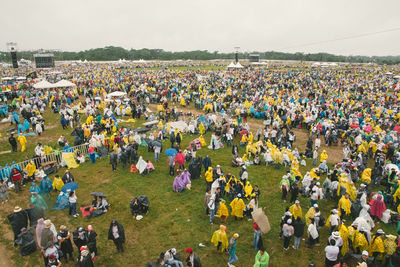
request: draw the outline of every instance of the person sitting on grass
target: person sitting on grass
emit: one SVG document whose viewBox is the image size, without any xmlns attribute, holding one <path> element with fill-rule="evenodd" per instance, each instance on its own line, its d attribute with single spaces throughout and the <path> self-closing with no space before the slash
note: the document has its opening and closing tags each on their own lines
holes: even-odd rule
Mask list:
<svg viewBox="0 0 400 267">
<path fill-rule="evenodd" d="M 190 180 L 190 175 L 185 169 L 186 173 L 185 172 L 181 174 L 179 168 L 177 171 L 177 175 L 174 181 L 173 186 L 173 191 L 176 192 L 182 192 L 186 189 L 190 190 L 191 181 Z"/>
</svg>

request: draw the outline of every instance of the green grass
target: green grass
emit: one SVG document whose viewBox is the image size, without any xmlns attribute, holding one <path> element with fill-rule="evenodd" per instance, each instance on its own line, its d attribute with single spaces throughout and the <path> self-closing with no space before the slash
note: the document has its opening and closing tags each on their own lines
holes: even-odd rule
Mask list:
<svg viewBox="0 0 400 267">
<path fill-rule="evenodd" d="M 192 182 L 192 190 L 180 194 L 172 192 L 173 177 L 168 175 L 166 156 L 162 154 L 159 162 L 154 164 L 157 170 L 146 176 L 129 173 L 129 167 L 123 169 L 119 165 L 117 172 L 112 172 L 108 159 L 98 161 L 94 164 L 87 162 L 75 169 L 71 170 L 80 186 L 77 191 L 78 207 L 90 205 L 91 201 L 90 192 L 100 191 L 106 194 L 113 208 L 106 214 L 92 219 L 68 218 L 67 211 L 47 211 L 46 216 L 52 220 L 58 229 L 61 224 L 65 224 L 71 232 L 78 226 L 92 225 L 98 234 L 98 243 L 99 256 L 95 266 L 144 266 L 146 262 L 155 260 L 161 252 L 174 247 L 184 256 L 184 250 L 191 246 L 200 256 L 203 266 L 209 267 L 220 266 L 227 266 L 228 256 L 217 254 L 210 240 L 213 232 L 219 228 L 220 221 L 216 217 L 214 225 L 209 225 L 209 218 L 205 216 L 203 201 L 205 190 L 204 176 Z M 283 241 L 278 239 L 280 228 L 279 224 L 284 211 L 289 204 L 280 200 L 279 182 L 285 170 L 277 170 L 270 166 L 249 166 L 249 179 L 253 185 L 257 184 L 261 189 L 260 207 L 264 207 L 273 229 L 263 237 L 264 244 L 270 256 L 270 266 L 308 266 L 308 263 L 313 262 L 322 267 L 325 255 L 323 251 L 328 235 L 328 228 L 321 229 L 321 247 L 317 247 L 312 250 L 307 249 L 303 241 L 299 250 L 283 251 Z M 5 215 L 11 213 L 16 204 L 24 208 L 29 204 L 29 187 L 25 187 L 23 192 L 17 195 L 13 192 L 9 193 L 10 201 L 0 209 L 1 220 L 6 227 L 0 229 L 0 241 L 11 253 L 16 266 L 42 266 L 42 259 L 39 252 L 27 257 L 21 258 L 18 250 L 13 248 L 11 230 Z M 229 238 L 236 232 L 240 234 L 237 250 L 239 261 L 235 266 L 242 267 L 253 266 L 255 253 L 252 247 L 253 239 L 253 223 L 246 220 L 236 221 L 230 216 L 226 224 Z M 61 133 L 69 137 L 71 130 L 62 130 L 58 120 L 58 115 L 46 112 L 46 125 L 57 125 L 44 133 L 43 137 L 30 137 L 27 153 L 32 154 L 37 140 L 54 144 Z M 231 149 L 226 148 L 213 152 L 206 147 L 196 153 L 203 156 L 210 154 L 213 165 L 219 164 L 225 173 L 230 172 L 237 176 L 240 169 L 231 167 Z M 127 241 L 125 245 L 126 251 L 124 255 L 117 254 L 113 242 L 107 240 L 108 229 L 111 219 L 116 219 L 124 226 Z M 137 221 L 130 215 L 129 204 L 132 197 L 146 194 L 150 200 L 150 211 L 141 221 Z M 23 159 L 26 153 L 0 154 L 0 159 L 2 163 Z M 327 218 L 329 210 L 337 203 L 321 200 L 322 214 Z M 139 153 L 146 160 L 153 160 L 153 153 L 147 152 L 147 147 L 140 147 Z M 193 135 L 183 135 L 183 148 L 197 136 Z M 309 199 L 301 198 L 303 214 L 308 210 Z M 55 204 L 56 194 L 53 192 L 48 202 L 50 208 Z M 310 169 L 310 161 L 308 167 L 300 168 L 303 174 Z M 394 232 L 393 227 L 383 227 L 384 230 Z M 164 148 L 170 147 L 169 141 L 164 141 Z M 143 120 L 135 122 L 135 127 L 139 127 Z M 1 141 L 0 146 L 8 145 L 7 141 Z M 205 244 L 206 248 L 198 248 L 199 243 Z M 205 137 L 208 143 L 210 139 L 209 132 Z M 75 266 L 69 263 L 64 266 Z M 240 148 L 241 154 L 245 148 Z M 59 170 L 61 175 L 65 170 Z"/>
</svg>

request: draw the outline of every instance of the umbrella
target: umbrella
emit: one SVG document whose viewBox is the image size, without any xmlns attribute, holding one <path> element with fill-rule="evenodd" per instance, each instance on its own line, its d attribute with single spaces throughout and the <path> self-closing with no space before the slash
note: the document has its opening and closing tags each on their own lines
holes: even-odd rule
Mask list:
<svg viewBox="0 0 400 267">
<path fill-rule="evenodd" d="M 71 192 L 76 190 L 79 186 L 78 184 L 74 182 L 70 182 L 70 183 L 65 184 L 61 189 L 62 192 L 67 193 L 67 191 L 71 191 Z"/>
<path fill-rule="evenodd" d="M 400 126 L 398 125 L 396 125 L 393 130 L 397 132 L 398 133 L 400 133 Z"/>
<path fill-rule="evenodd" d="M 92 192 L 91 195 L 93 196 L 100 197 L 104 197 L 105 199 L 106 195 L 100 192 Z"/>
<path fill-rule="evenodd" d="M 154 141 L 152 142 L 153 146 L 163 147 L 162 146 L 162 144 L 158 141 Z"/>
<path fill-rule="evenodd" d="M 167 156 L 174 156 L 178 153 L 176 149 L 172 148 L 170 148 L 166 150 L 165 153 Z"/>
<path fill-rule="evenodd" d="M 352 128 L 358 128 L 359 126 L 360 125 L 353 124 L 349 126 Z"/>
</svg>

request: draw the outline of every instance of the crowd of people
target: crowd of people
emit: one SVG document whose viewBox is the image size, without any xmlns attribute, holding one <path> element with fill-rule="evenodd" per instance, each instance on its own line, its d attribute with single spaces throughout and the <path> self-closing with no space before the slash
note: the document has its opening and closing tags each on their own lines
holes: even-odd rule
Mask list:
<svg viewBox="0 0 400 267">
<path fill-rule="evenodd" d="M 74 139 L 71 145 L 64 136 L 60 136 L 55 145 L 38 143 L 24 167 L 13 162 L 0 168 L 0 192 L 2 201 L 8 201 L 7 189 L 11 185 L 18 193 L 23 185 L 31 183 L 31 206 L 38 211 L 47 209 L 45 198 L 51 190 L 60 192 L 60 203 L 63 195 L 67 194 L 70 216 L 78 216 L 76 190 L 63 192 L 62 186 L 76 182 L 69 172 L 63 178 L 55 177 L 51 182 L 41 163 L 49 162 L 49 154 L 55 154 L 60 159 L 60 152 L 74 152 L 75 161 L 82 163 L 87 160 L 82 152 L 73 150 L 74 146 L 88 144 L 88 157 L 94 165 L 99 158 L 109 157 L 111 171 L 129 167 L 130 172 L 148 176 L 158 166 L 161 152 L 166 152 L 169 175 L 174 177 L 171 189 L 179 194 L 191 189 L 191 179 L 205 177 L 205 212 L 211 225 L 217 216 L 225 224 L 229 216 L 254 223 L 255 266 L 266 267 L 270 258 L 263 245 L 261 231 L 252 214 L 259 206 L 262 188 L 255 184 L 249 165 L 270 165 L 285 173 L 277 184 L 282 193 L 282 202 L 291 204 L 283 211 L 280 237 L 284 241 L 283 250 L 289 250 L 292 235 L 294 239 L 293 249 L 300 249 L 302 238 L 307 236 L 307 247 L 312 248 L 320 244 L 319 238 L 322 231 L 329 231 L 326 249 L 326 266 L 346 266 L 350 260 L 356 259 L 360 264 L 394 266 L 399 263 L 398 236 L 387 234 L 376 226 L 379 222 L 387 224 L 398 224 L 400 191 L 398 178 L 400 159 L 399 147 L 400 114 L 397 79 L 385 74 L 385 67 L 347 67 L 303 70 L 279 68 L 268 71 L 260 69 L 248 69 L 240 71 L 183 71 L 132 69 L 100 64 L 63 70 L 68 78 L 76 83 L 76 87 L 46 91 L 34 90 L 28 82 L 19 88 L 11 84 L 2 87 L 0 114 L 12 127 L 8 140 L 13 153 L 24 152 L 31 135 L 42 135 L 45 128 L 44 112 L 48 108 L 59 115 L 60 127 L 71 130 Z M 240 169 L 238 177 L 223 170 L 218 159 L 196 155 L 197 150 L 206 146 L 205 133 L 210 133 L 209 150 L 214 151 L 228 146 L 232 153 L 231 166 Z M 236 253 L 237 232 L 228 242 L 225 226 L 221 225 L 211 239 L 218 252 L 228 252 L 230 267 L 238 260 Z M 36 250 L 33 232 L 25 226 L 13 229 L 16 242 L 29 254 Z M 124 234 L 122 225 L 113 220 L 107 237 L 115 243 L 117 250 L 123 252 Z M 158 265 L 182 266 L 182 262 L 174 249 L 170 249 L 158 258 Z M 91 265 L 96 256 L 90 248 L 85 250 L 86 243 L 78 248 L 79 259 Z M 136 128 L 121 126 L 121 122 L 142 118 L 152 123 L 150 127 Z M 199 256 L 188 247 L 187 266 L 201 266 Z M 139 146 L 147 146 L 149 152 L 154 153 L 154 163 L 138 154 Z M 296 146 L 297 132 L 309 133 L 304 147 Z M 181 145 L 186 133 L 198 135 L 186 148 Z M 54 259 L 49 252 L 44 261 L 58 267 L 59 256 Z M 138 216 L 138 200 L 131 202 L 131 215 Z M 123 91 L 123 98 L 106 97 L 110 92 Z M 332 147 L 343 152 L 343 156 L 327 155 Z M 62 244 L 55 239 L 52 245 L 60 252 Z M 321 203 L 329 203 L 330 213 L 323 214 L 327 207 L 320 207 Z M 50 247 L 46 245 L 38 246 L 45 252 Z M 172 145 L 167 149 L 167 139 Z M 308 211 L 303 215 L 302 207 Z M 194 109 L 184 109 L 192 105 Z"/>
</svg>

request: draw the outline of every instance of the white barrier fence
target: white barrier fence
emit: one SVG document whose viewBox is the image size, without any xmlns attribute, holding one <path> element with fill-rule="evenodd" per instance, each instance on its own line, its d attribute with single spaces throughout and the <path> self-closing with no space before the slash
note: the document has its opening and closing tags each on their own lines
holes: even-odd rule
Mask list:
<svg viewBox="0 0 400 267">
<path fill-rule="evenodd" d="M 61 150 L 58 152 L 52 152 L 47 155 L 40 157 L 36 157 L 22 162 L 16 163 L 15 164 L 21 168 L 23 170 L 30 161 L 33 161 L 37 167 L 41 166 L 43 163 L 52 162 L 56 162 L 58 166 L 63 160 L 62 157 L 62 153 L 69 152 L 73 152 L 76 157 L 78 150 L 83 156 L 88 157 L 89 152 L 88 154 L 89 143 L 86 143 L 81 145 L 75 146 L 65 150 Z M 12 167 L 13 164 L 12 163 L 7 166 Z M 0 170 L 1 171 L 3 171 L 3 169 Z"/>
</svg>

